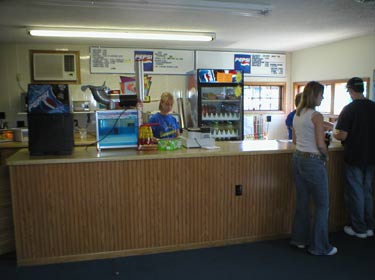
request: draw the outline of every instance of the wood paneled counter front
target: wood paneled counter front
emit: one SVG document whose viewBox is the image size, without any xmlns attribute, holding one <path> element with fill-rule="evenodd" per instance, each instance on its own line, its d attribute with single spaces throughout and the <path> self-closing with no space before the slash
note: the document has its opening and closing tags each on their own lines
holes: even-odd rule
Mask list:
<svg viewBox="0 0 375 280">
<path fill-rule="evenodd" d="M 28 265 L 105 258 L 221 245 L 283 237 L 289 235 L 294 209 L 294 185 L 291 173 L 291 158 L 294 147 L 290 142 L 272 140 L 234 142 L 216 142 L 220 149 L 215 150 L 193 149 L 183 149 L 175 151 L 138 151 L 131 149 L 103 150 L 99 154 L 94 147 L 76 147 L 71 156 L 29 156 L 27 149 L 21 150 L 7 160 L 10 170 L 17 256 L 18 265 Z M 337 144 L 330 149 L 328 165 L 330 184 L 330 229 L 343 225 L 346 218 L 343 205 L 342 175 L 343 159 L 342 148 Z M 236 195 L 236 191 L 242 188 L 242 195 Z"/>
</svg>

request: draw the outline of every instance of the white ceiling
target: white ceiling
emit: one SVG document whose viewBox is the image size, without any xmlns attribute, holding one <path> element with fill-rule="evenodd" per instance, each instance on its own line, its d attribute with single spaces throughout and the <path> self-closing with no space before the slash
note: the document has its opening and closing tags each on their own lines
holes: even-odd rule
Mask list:
<svg viewBox="0 0 375 280">
<path fill-rule="evenodd" d="M 327 43 L 371 34 L 375 34 L 375 3 L 361 4 L 353 0 L 238 0 L 229 1 L 215 0 L 228 3 L 241 2 L 259 4 L 266 4 L 271 6 L 271 12 L 265 16 L 240 16 L 229 12 L 220 12 L 209 10 L 201 11 L 169 8 L 165 10 L 159 9 L 155 10 L 121 6 L 116 6 L 120 2 L 130 2 L 118 0 L 109 1 L 71 0 L 62 1 L 54 0 L 0 0 L 0 43 L 72 43 L 96 45 L 140 47 L 147 48 L 207 49 L 214 50 L 252 50 L 285 52 L 298 50 Z M 32 26 L 49 26 L 53 27 L 64 26 L 99 28 L 125 28 L 199 31 L 216 32 L 216 39 L 208 43 L 189 43 L 130 41 L 87 39 L 51 39 L 31 38 L 26 32 L 26 28 Z M 169 0 L 183 2 L 194 3 L 194 0 Z M 147 3 L 154 0 L 129 1 Z M 104 7 L 95 7 L 104 3 Z"/>
</svg>

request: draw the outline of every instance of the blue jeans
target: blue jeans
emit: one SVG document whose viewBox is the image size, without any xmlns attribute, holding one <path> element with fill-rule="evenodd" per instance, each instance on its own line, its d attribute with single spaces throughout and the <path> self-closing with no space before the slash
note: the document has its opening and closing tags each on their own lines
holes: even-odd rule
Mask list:
<svg viewBox="0 0 375 280">
<path fill-rule="evenodd" d="M 324 160 L 317 158 L 310 158 L 294 153 L 292 160 L 292 170 L 296 186 L 296 208 L 291 238 L 291 243 L 297 245 L 308 245 L 309 252 L 316 255 L 326 255 L 333 248 L 329 241 L 329 231 L 328 227 L 329 207 L 328 178 Z M 314 209 L 313 218 L 311 221 L 310 212 L 310 200 L 314 203 Z"/>
<path fill-rule="evenodd" d="M 345 203 L 349 215 L 351 226 L 356 233 L 365 233 L 369 229 L 375 229 L 375 224 L 373 210 L 373 194 L 372 181 L 374 169 L 374 166 L 356 166 L 345 164 L 345 178 L 346 182 L 345 195 Z"/>
</svg>

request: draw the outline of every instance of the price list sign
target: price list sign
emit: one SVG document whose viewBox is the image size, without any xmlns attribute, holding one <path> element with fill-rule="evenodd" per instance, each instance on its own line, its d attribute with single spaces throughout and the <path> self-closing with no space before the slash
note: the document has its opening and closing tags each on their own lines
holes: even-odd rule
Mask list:
<svg viewBox="0 0 375 280">
<path fill-rule="evenodd" d="M 194 51 L 182 50 L 140 50 L 124 48 L 113 48 L 91 47 L 90 50 L 90 65 L 91 73 L 134 73 L 134 61 L 141 58 L 144 62 L 144 70 L 146 73 L 159 74 L 185 74 L 194 69 Z"/>
<path fill-rule="evenodd" d="M 91 73 L 121 73 L 134 72 L 134 65 L 133 52 L 126 49 L 118 48 L 110 48 L 90 47 L 90 63 Z"/>
</svg>

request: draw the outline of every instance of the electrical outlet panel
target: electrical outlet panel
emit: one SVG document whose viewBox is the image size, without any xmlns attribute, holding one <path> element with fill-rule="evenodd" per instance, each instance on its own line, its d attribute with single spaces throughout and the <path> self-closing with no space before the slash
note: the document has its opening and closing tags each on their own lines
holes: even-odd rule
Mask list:
<svg viewBox="0 0 375 280">
<path fill-rule="evenodd" d="M 242 185 L 235 185 L 235 195 L 238 196 L 242 196 L 242 194 L 243 190 Z"/>
</svg>

